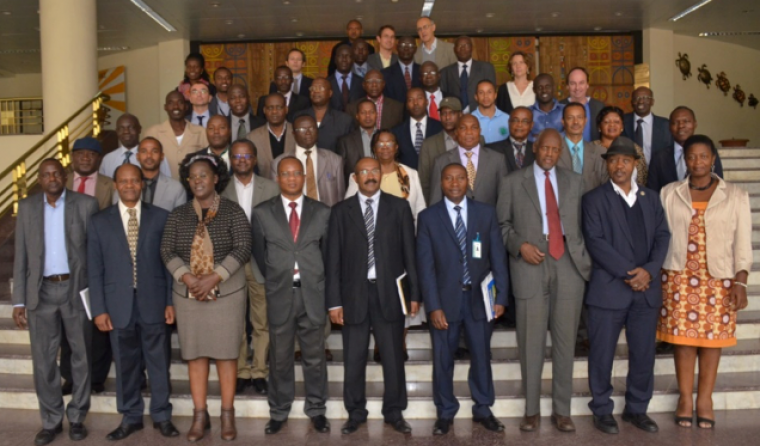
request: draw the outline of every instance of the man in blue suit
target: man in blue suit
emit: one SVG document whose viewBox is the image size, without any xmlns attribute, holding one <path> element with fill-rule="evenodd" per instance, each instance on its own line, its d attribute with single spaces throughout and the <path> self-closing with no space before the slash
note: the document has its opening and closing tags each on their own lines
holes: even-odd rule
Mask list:
<svg viewBox="0 0 760 446">
<path fill-rule="evenodd" d="M 623 118 L 624 124 L 624 135 L 638 144 L 643 150 L 647 166 L 649 166 L 652 158 L 657 152 L 673 145 L 673 139 L 669 127 L 668 119 L 652 114 L 651 109 L 655 102 L 652 90 L 643 86 L 638 88 L 632 93 L 631 102 L 634 112 L 626 113 Z"/>
<path fill-rule="evenodd" d="M 593 269 L 586 295 L 590 347 L 589 362 L 589 386 L 593 397 L 589 405 L 594 415 L 594 426 L 603 432 L 613 434 L 618 433 L 618 424 L 612 415 L 613 409 L 611 376 L 616 347 L 621 329 L 625 326 L 629 357 L 629 370 L 626 383 L 625 406 L 622 419 L 647 432 L 657 432 L 659 426 L 645 414 L 653 394 L 655 351 L 655 336 L 662 300 L 662 291 L 657 280 L 668 248 L 670 234 L 658 193 L 632 182 L 633 171 L 639 157 L 631 140 L 618 137 L 604 154 L 610 181 L 587 193 L 582 200 L 583 234 L 587 249 L 593 261 Z"/>
<path fill-rule="evenodd" d="M 428 107 L 429 103 L 423 90 L 415 87 L 408 91 L 405 103 L 409 117 L 391 130 L 398 142 L 398 161 L 402 164 L 417 170 L 419 163 L 419 154 L 424 140 L 439 133 L 444 130 L 441 121 L 428 117 Z"/>
<path fill-rule="evenodd" d="M 103 210 L 92 217 L 90 229 L 87 233 L 88 275 L 92 315 L 97 328 L 104 332 L 109 332 L 116 369 L 117 410 L 124 416 L 120 426 L 106 436 L 107 441 L 122 440 L 143 427 L 144 402 L 141 394 L 142 368 L 143 360 L 147 369 L 151 390 L 150 412 L 154 426 L 164 437 L 174 437 L 180 434 L 171 422 L 172 406 L 170 402 L 169 363 L 170 359 L 167 324 L 174 323 L 174 310 L 172 302 L 172 280 L 161 259 L 160 248 L 163 231 L 168 215 L 168 211 L 140 201 L 142 189 L 142 174 L 138 166 L 124 164 L 115 169 L 114 178 L 119 198 L 118 203 Z"/>
<path fill-rule="evenodd" d="M 433 391 L 437 414 L 433 435 L 447 434 L 460 405 L 453 390 L 454 356 L 459 343 L 460 331 L 464 330 L 471 358 L 468 382 L 474 403 L 472 410 L 474 419 L 490 431 L 503 432 L 504 425 L 494 417 L 490 408 L 494 404 L 495 395 L 489 355 L 493 320 L 503 314 L 506 307 L 509 281 L 506 265 L 506 255 L 494 207 L 466 198 L 468 182 L 467 171 L 460 163 L 451 163 L 441 172 L 441 187 L 445 198 L 418 215 L 417 254 L 418 276 L 429 321 L 433 346 Z M 487 316 L 480 284 L 491 272 L 497 289 L 491 321 Z"/>
</svg>

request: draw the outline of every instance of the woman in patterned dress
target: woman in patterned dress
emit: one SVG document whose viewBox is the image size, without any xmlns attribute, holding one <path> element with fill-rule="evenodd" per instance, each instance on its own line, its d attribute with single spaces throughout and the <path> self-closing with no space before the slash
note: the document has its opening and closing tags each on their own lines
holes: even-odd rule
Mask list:
<svg viewBox="0 0 760 446">
<path fill-rule="evenodd" d="M 657 336 L 661 340 L 675 345 L 674 356 L 680 396 L 675 413 L 675 422 L 682 427 L 690 427 L 692 423 L 695 364 L 699 359 L 699 373 L 696 406 L 697 422 L 700 428 L 712 428 L 714 424 L 712 397 L 722 348 L 736 344 L 736 312 L 747 306 L 747 279 L 753 260 L 751 241 L 751 215 L 748 192 L 723 180 L 711 172 L 718 152 L 710 138 L 696 134 L 684 142 L 684 154 L 689 175 L 684 180 L 667 185 L 661 192 L 661 199 L 672 235 L 661 277 L 664 304 L 661 312 Z"/>
</svg>

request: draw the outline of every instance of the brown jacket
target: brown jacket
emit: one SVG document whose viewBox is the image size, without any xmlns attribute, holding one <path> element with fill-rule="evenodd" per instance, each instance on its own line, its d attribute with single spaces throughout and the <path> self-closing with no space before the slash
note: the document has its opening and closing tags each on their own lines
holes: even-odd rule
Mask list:
<svg viewBox="0 0 760 446">
<path fill-rule="evenodd" d="M 177 144 L 177 138 L 174 133 L 168 120 L 160 124 L 154 125 L 147 130 L 143 136 L 156 138 L 161 142 L 165 158 L 170 166 L 172 178 L 179 181 L 179 164 L 187 154 L 195 152 L 209 146 L 205 129 L 197 125 L 187 122 L 181 144 Z"/>
<path fill-rule="evenodd" d="M 94 199 L 95 197 L 98 202 L 99 210 L 102 210 L 110 206 L 114 203 L 115 195 L 115 189 L 113 181 L 106 176 L 98 174 L 97 176 Z M 69 190 L 73 190 L 74 172 L 69 168 L 67 171 L 67 179 L 66 188 Z"/>
</svg>

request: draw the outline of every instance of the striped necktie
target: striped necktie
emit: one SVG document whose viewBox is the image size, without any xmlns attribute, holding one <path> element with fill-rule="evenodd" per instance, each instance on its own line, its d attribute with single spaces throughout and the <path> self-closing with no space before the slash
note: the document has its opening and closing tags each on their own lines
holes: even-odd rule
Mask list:
<svg viewBox="0 0 760 446">
<path fill-rule="evenodd" d="M 455 230 L 459 243 L 462 256 L 463 271 L 462 280 L 462 284 L 465 285 L 470 284 L 471 280 L 467 262 L 466 248 L 466 229 L 461 214 L 462 207 L 458 206 L 453 207 L 457 211 L 457 216 Z"/>
<path fill-rule="evenodd" d="M 365 200 L 366 208 L 364 214 L 364 220 L 366 228 L 368 240 L 368 271 L 372 269 L 375 265 L 374 244 L 375 225 L 374 220 L 374 215 L 372 207 L 373 199 L 369 198 Z"/>
<path fill-rule="evenodd" d="M 423 133 L 421 127 L 422 123 L 417 121 L 416 126 L 417 127 L 414 144 L 415 151 L 419 154 L 421 149 L 422 143 L 424 138 Z"/>
</svg>

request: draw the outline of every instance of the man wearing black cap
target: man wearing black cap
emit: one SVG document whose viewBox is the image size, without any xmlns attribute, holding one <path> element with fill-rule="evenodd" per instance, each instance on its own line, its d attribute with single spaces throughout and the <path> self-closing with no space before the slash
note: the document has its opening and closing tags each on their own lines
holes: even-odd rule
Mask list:
<svg viewBox="0 0 760 446">
<path fill-rule="evenodd" d="M 625 326 L 628 347 L 629 369 L 626 382 L 625 406 L 622 419 L 647 432 L 656 432 L 659 426 L 645 414 L 653 393 L 655 352 L 655 335 L 659 312 L 662 305 L 662 291 L 657 282 L 651 283 L 658 275 L 668 249 L 670 234 L 658 193 L 638 185 L 632 177 L 639 157 L 631 140 L 623 137 L 613 141 L 607 152 L 601 156 L 605 159 L 610 181 L 584 195 L 582 202 L 583 233 L 586 247 L 593 261 L 593 270 L 586 294 L 590 346 L 589 361 L 589 385 L 592 396 L 589 406 L 593 413 L 595 427 L 605 433 L 614 434 L 619 432 L 617 423 L 612 415 L 613 409 L 611 377 L 614 357 L 621 329 Z"/>
</svg>

